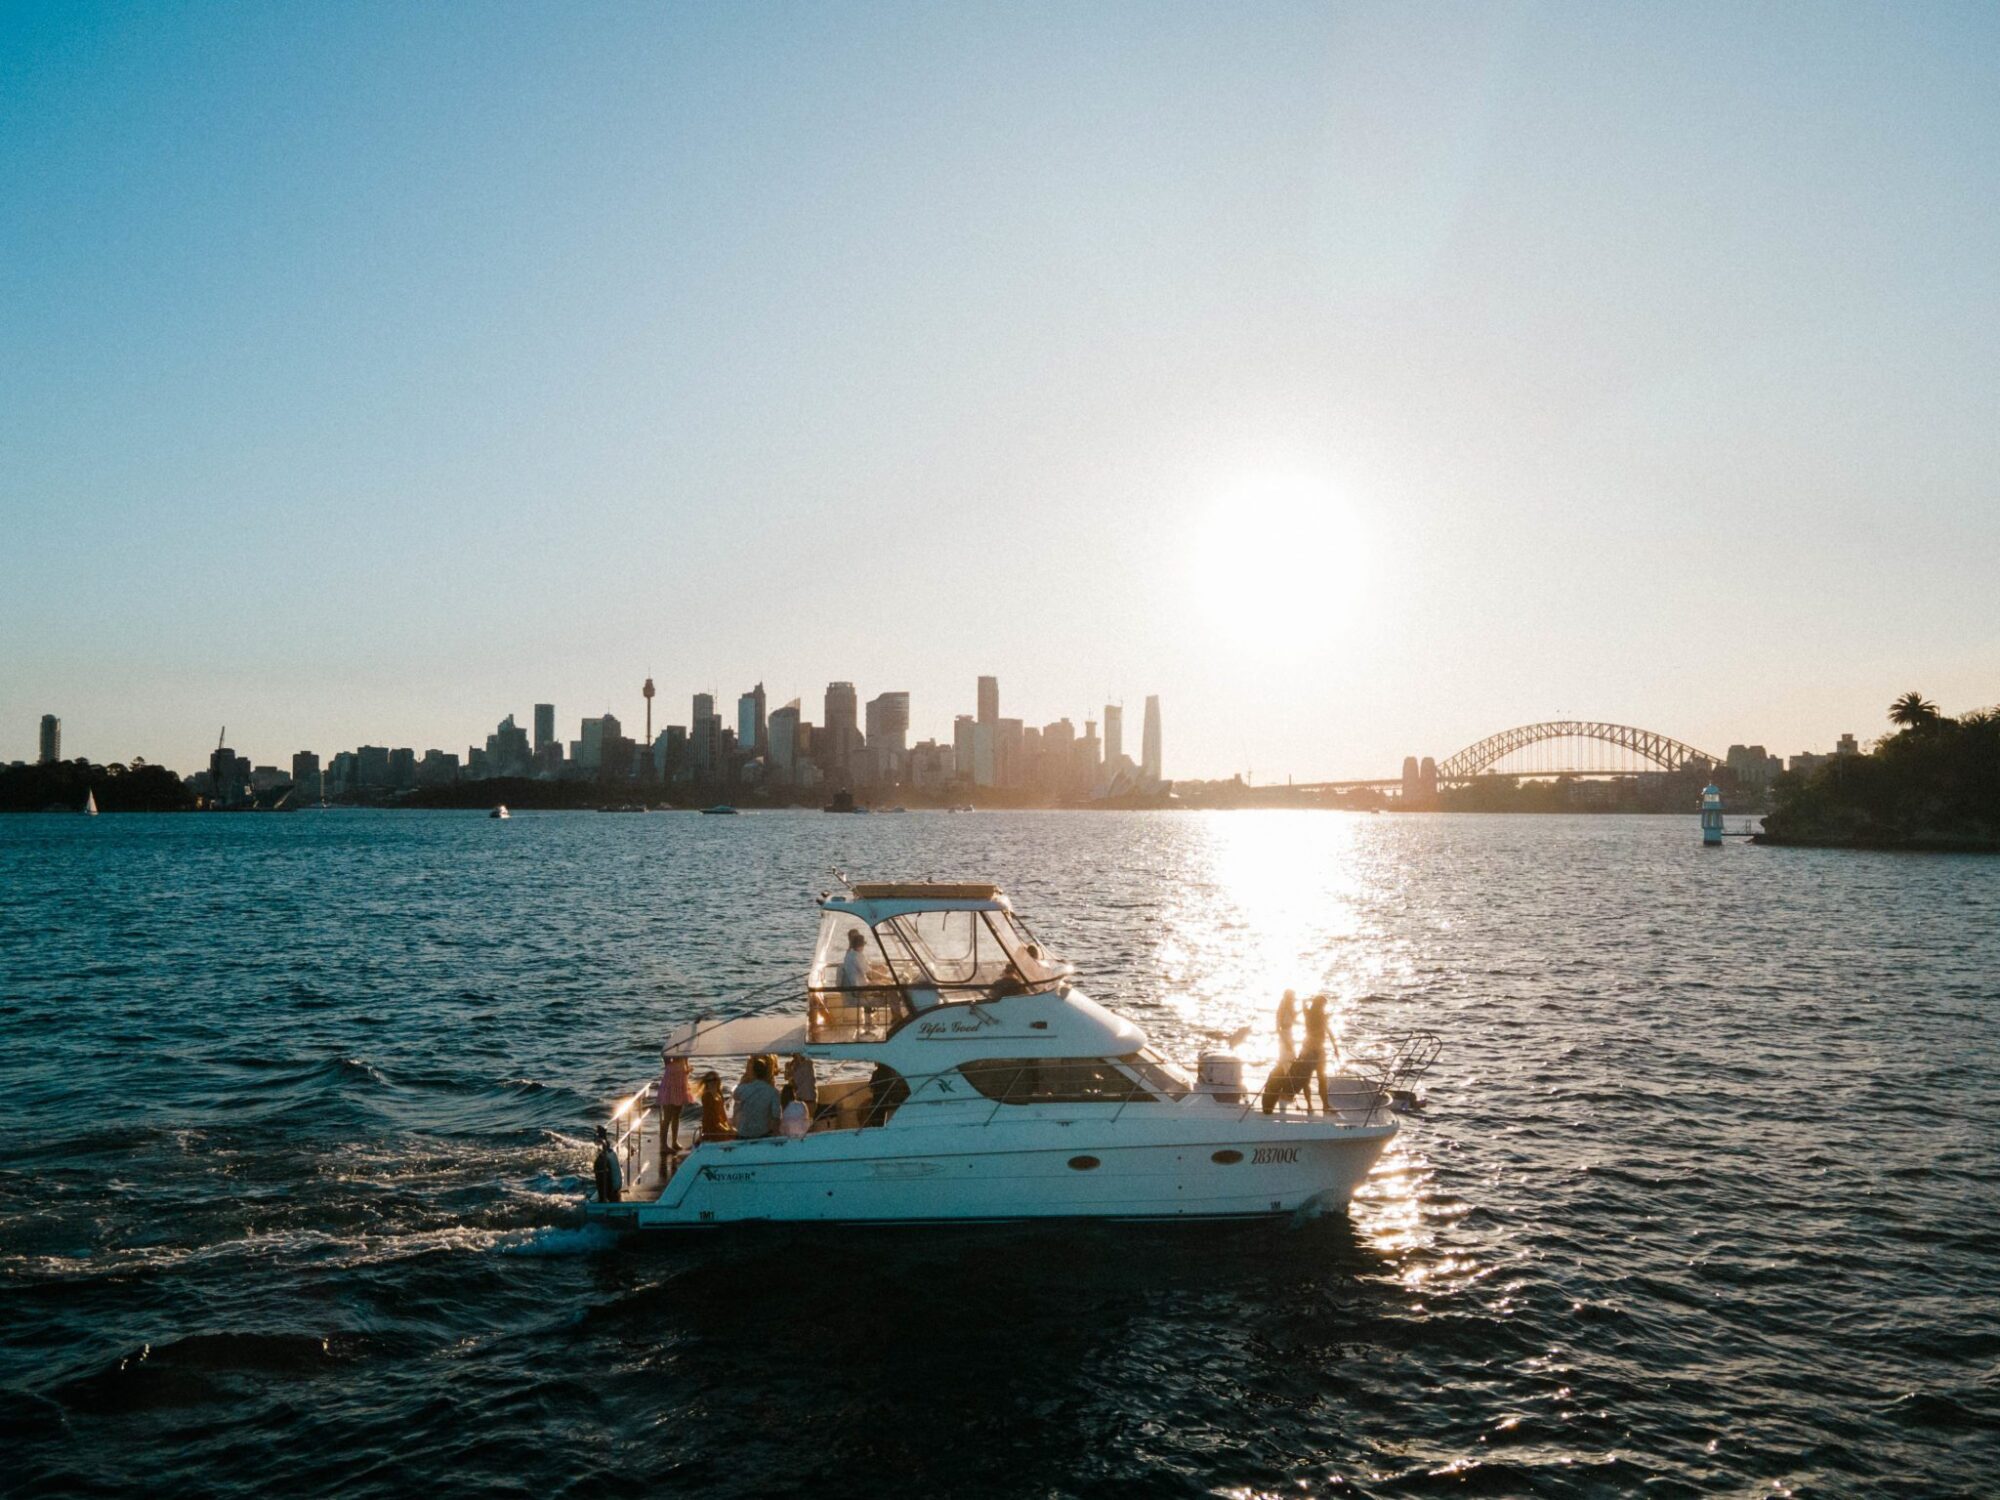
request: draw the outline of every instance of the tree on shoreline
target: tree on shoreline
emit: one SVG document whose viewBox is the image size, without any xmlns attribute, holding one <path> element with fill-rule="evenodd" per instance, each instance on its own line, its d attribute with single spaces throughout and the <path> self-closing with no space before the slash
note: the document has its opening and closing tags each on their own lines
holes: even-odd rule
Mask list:
<svg viewBox="0 0 2000 1500">
<path fill-rule="evenodd" d="M 1920 692 L 1910 690 L 1892 703 L 1889 715 L 1890 721 L 1908 730 L 1916 730 L 1944 722 L 1935 703 L 1925 699 Z"/>
<path fill-rule="evenodd" d="M 1889 715 L 1902 731 L 1882 737 L 1869 755 L 1837 757 L 1808 775 L 1780 777 L 1762 837 L 1766 842 L 1878 848 L 2000 850 L 2000 708 L 1977 710 L 1953 719 L 1915 692 L 1895 700 Z"/>
</svg>

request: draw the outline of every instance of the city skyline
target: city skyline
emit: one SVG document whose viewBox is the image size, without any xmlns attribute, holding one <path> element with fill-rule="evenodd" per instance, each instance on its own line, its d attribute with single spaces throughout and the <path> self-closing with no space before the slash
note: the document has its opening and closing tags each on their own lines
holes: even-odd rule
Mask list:
<svg viewBox="0 0 2000 1500">
<path fill-rule="evenodd" d="M 738 696 L 734 727 L 719 709 L 726 696 L 711 689 L 691 694 L 685 725 L 666 721 L 654 732 L 655 679 L 648 675 L 637 694 L 644 712 L 645 738 L 634 738 L 614 711 L 578 716 L 578 738 L 562 740 L 557 704 L 533 704 L 533 736 L 508 712 L 483 742 L 469 742 L 464 756 L 434 743 L 426 748 L 372 744 L 373 736 L 351 737 L 345 748 L 245 755 L 229 742 L 226 725 L 199 770 L 145 757 L 211 789 L 222 788 L 225 805 L 288 781 L 315 796 L 327 785 L 402 788 L 503 777 L 590 779 L 619 769 L 615 778 L 785 787 L 940 786 L 956 779 L 977 786 L 1089 797 L 1159 790 L 1164 784 L 1158 695 L 1146 697 L 1145 748 L 1140 763 L 1122 754 L 1117 728 L 1121 706 L 1110 702 L 1078 721 L 1067 715 L 1039 724 L 1001 714 L 998 677 L 977 677 L 973 713 L 953 713 L 951 730 L 911 743 L 910 693 L 888 689 L 867 699 L 864 730 L 856 685 L 847 679 L 827 683 L 821 723 L 806 718 L 797 697 L 770 714 L 763 681 Z M 38 764 L 61 759 L 61 720 L 45 713 L 38 722 Z M 1100 721 L 1112 729 L 1108 742 L 1099 733 Z"/>
<path fill-rule="evenodd" d="M 1477 10 L 1106 5 L 1062 10 L 645 11 L 591 23 L 529 7 L 504 28 L 432 8 L 271 14 L 73 6 L 8 11 L 0 178 L 14 291 L 0 320 L 0 723 L 60 713 L 66 754 L 198 764 L 224 722 L 283 746 L 337 744 L 354 725 L 399 744 L 445 744 L 533 697 L 642 719 L 629 686 L 653 674 L 664 699 L 784 671 L 780 702 L 857 671 L 932 705 L 957 701 L 962 661 L 1024 685 L 1023 714 L 1044 721 L 1142 682 L 1174 707 L 1173 768 L 1183 776 L 1366 776 L 1520 722 L 1580 716 L 1653 726 L 1693 743 L 1825 748 L 1910 684 L 1959 709 L 2000 698 L 1989 559 L 2000 553 L 1992 399 L 2000 374 L 2000 12 L 1976 6 L 1721 10 L 1497 6 Z"/>
</svg>

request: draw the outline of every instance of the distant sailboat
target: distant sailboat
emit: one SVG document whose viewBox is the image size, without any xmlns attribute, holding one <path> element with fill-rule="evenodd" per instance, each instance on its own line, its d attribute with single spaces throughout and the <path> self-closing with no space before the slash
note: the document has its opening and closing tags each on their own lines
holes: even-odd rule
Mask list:
<svg viewBox="0 0 2000 1500">
<path fill-rule="evenodd" d="M 86 801 L 81 811 L 83 815 L 95 817 L 100 813 L 94 797 L 94 790 L 89 790 L 86 796 Z"/>
</svg>

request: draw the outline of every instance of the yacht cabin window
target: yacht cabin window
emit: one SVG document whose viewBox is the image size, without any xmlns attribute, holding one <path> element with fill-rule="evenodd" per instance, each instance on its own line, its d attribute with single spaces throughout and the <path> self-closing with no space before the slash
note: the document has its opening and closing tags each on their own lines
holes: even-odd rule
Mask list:
<svg viewBox="0 0 2000 1500">
<path fill-rule="evenodd" d="M 1110 1059 L 1077 1058 L 977 1059 L 960 1064 L 959 1071 L 982 1096 L 1010 1105 L 1045 1103 L 1118 1103 L 1149 1100 L 1155 1097 Z"/>
</svg>

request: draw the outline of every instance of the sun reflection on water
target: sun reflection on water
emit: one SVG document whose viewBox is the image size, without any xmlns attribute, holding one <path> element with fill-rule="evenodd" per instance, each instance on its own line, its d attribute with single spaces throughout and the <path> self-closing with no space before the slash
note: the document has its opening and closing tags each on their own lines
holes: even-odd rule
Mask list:
<svg viewBox="0 0 2000 1500">
<path fill-rule="evenodd" d="M 1321 812 L 1214 813 L 1203 818 L 1199 857 L 1187 862 L 1169 894 L 1157 957 L 1167 981 L 1167 1002 L 1185 1033 L 1219 1039 L 1246 1025 L 1252 1032 L 1237 1049 L 1257 1082 L 1276 1060 L 1275 1012 L 1283 990 L 1330 995 L 1330 1030 L 1346 1056 L 1382 1057 L 1398 1029 L 1395 996 L 1417 980 L 1406 924 L 1396 920 L 1405 907 L 1406 876 L 1376 821 Z M 1455 1200 L 1438 1201 L 1420 1125 L 1406 1125 L 1354 1199 L 1351 1218 L 1359 1235 L 1379 1254 L 1386 1271 L 1411 1292 L 1436 1295 L 1468 1285 L 1485 1273 L 1471 1258 L 1439 1251 L 1439 1235 L 1468 1210 Z"/>
</svg>

